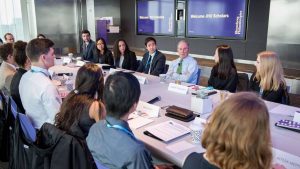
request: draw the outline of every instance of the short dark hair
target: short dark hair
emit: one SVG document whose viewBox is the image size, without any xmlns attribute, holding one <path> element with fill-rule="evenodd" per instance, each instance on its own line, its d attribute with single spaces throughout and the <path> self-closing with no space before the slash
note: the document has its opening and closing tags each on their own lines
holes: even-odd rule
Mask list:
<svg viewBox="0 0 300 169">
<path fill-rule="evenodd" d="M 4 35 L 4 39 L 7 40 L 7 37 L 5 36 L 9 35 L 13 36 L 13 34 L 11 33 L 7 33 Z"/>
<path fill-rule="evenodd" d="M 156 45 L 156 41 L 155 38 L 151 37 L 147 37 L 145 40 L 145 46 L 147 46 L 147 43 L 151 41 L 153 41 Z"/>
<path fill-rule="evenodd" d="M 1 58 L 5 61 L 7 61 L 8 56 L 13 54 L 13 45 L 11 43 L 7 43 L 7 44 L 0 45 L 0 54 Z"/>
<path fill-rule="evenodd" d="M 140 86 L 140 85 L 136 77 L 129 73 L 120 72 L 116 72 L 108 77 L 105 83 L 104 90 L 104 102 L 106 109 L 108 115 L 115 117 L 119 119 L 127 113 L 133 105 L 139 101 L 140 94 L 141 93 Z"/>
<path fill-rule="evenodd" d="M 31 60 L 32 61 L 38 61 L 39 57 L 43 54 L 47 54 L 54 45 L 54 42 L 48 39 L 41 39 L 35 38 L 37 39 L 32 39 L 27 45 L 26 50 L 26 54 Z"/>
<path fill-rule="evenodd" d="M 90 32 L 87 30 L 83 30 L 82 29 L 81 34 L 89 34 L 90 36 Z"/>
<path fill-rule="evenodd" d="M 20 67 L 24 67 L 26 62 L 28 58 L 26 54 L 26 51 L 25 51 L 27 44 L 27 42 L 19 41 L 18 41 L 14 43 L 13 48 L 13 56 L 15 61 Z"/>
<path fill-rule="evenodd" d="M 102 70 L 100 67 L 93 63 L 87 63 L 78 70 L 75 83 L 75 89 L 78 95 L 79 94 L 85 94 L 92 98 L 94 98 L 95 94 L 98 93 L 98 98 L 96 99 L 102 99 L 103 95 L 104 81 L 104 77 L 102 71 Z"/>
<path fill-rule="evenodd" d="M 45 38 L 47 37 L 43 34 L 39 34 L 38 33 L 37 38 L 41 37 Z"/>
</svg>

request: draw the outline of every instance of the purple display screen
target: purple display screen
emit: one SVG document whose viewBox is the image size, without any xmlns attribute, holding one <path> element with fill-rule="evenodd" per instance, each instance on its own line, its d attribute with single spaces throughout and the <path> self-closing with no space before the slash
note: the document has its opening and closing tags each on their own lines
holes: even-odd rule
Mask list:
<svg viewBox="0 0 300 169">
<path fill-rule="evenodd" d="M 188 0 L 187 17 L 187 36 L 192 37 L 204 37 L 217 38 L 240 39 L 245 39 L 246 26 L 247 6 L 247 0 Z"/>
<path fill-rule="evenodd" d="M 136 2 L 137 8 L 136 7 L 137 19 L 137 34 L 163 35 L 173 35 L 174 33 L 174 23 L 175 1 L 173 0 L 155 0 L 157 1 L 149 0 L 142 0 Z"/>
</svg>

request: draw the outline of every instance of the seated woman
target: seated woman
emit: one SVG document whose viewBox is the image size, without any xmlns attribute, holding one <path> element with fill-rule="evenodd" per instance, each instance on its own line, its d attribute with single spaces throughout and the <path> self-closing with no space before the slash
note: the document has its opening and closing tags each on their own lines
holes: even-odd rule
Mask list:
<svg viewBox="0 0 300 169">
<path fill-rule="evenodd" d="M 263 51 L 263 52 L 257 54 L 257 60 L 255 65 L 256 67 L 256 72 L 253 73 L 250 79 L 250 89 L 259 93 L 261 97 L 265 100 L 271 101 L 273 102 L 285 104 L 289 104 L 289 97 L 287 91 L 286 83 L 283 74 L 283 69 L 280 61 L 276 53 L 271 51 Z"/>
<path fill-rule="evenodd" d="M 206 149 L 206 153 L 193 153 L 189 155 L 184 163 L 183 169 L 241 169 L 270 169 L 272 160 L 271 139 L 270 133 L 269 114 L 265 103 L 254 94 L 249 92 L 242 92 L 233 95 L 219 105 L 214 111 L 209 119 L 202 136 L 202 146 Z"/>
<path fill-rule="evenodd" d="M 216 65 L 214 66 L 213 66 L 210 77 L 208 81 L 208 86 L 212 86 L 216 89 L 221 90 L 227 90 L 231 92 L 235 92 L 237 87 L 238 79 L 236 67 L 233 60 L 233 53 L 231 47 L 227 45 L 221 45 L 216 48 L 214 56 L 215 61 Z"/>
<path fill-rule="evenodd" d="M 112 54 L 112 53 L 107 47 L 106 43 L 104 39 L 100 37 L 96 41 L 97 52 L 99 59 L 99 63 L 101 64 L 105 64 L 114 65 L 114 60 Z"/>
<path fill-rule="evenodd" d="M 124 69 L 136 71 L 138 65 L 137 63 L 137 59 L 135 53 L 129 50 L 129 48 L 125 40 L 121 39 L 118 39 L 114 44 L 113 50 L 114 62 L 115 66 Z"/>
<path fill-rule="evenodd" d="M 22 41 L 18 41 L 14 43 L 13 48 L 13 57 L 15 61 L 18 65 L 19 67 L 13 77 L 11 83 L 10 87 L 11 95 L 13 99 L 16 103 L 18 108 L 18 111 L 21 113 L 25 113 L 25 110 L 22 103 L 20 98 L 19 87 L 20 81 L 23 75 L 24 74 L 29 70 L 31 66 L 31 62 L 29 58 L 27 56 L 25 50 L 27 43 Z"/>
<path fill-rule="evenodd" d="M 96 65 L 92 63 L 88 63 L 81 67 L 78 72 L 75 83 L 75 89 L 69 93 L 67 97 L 64 99 L 59 112 L 56 116 L 55 121 L 55 125 L 60 129 L 67 132 L 68 134 L 84 139 L 87 137 L 90 127 L 96 122 L 104 118 L 106 113 L 104 106 L 101 102 L 102 97 L 103 93 L 104 80 L 101 68 Z"/>
</svg>

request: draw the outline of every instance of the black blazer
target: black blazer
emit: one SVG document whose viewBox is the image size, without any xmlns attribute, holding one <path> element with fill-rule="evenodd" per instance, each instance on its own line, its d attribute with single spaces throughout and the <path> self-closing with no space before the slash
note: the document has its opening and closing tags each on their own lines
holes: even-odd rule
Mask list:
<svg viewBox="0 0 300 169">
<path fill-rule="evenodd" d="M 157 50 L 155 54 L 153 60 L 152 58 L 150 73 L 152 75 L 158 76 L 160 74 L 164 73 L 166 59 L 165 55 L 160 52 Z M 149 70 L 146 70 L 146 65 L 149 58 L 149 52 L 146 52 L 143 56 L 142 62 L 140 64 L 137 70 L 139 72 L 143 72 L 147 74 Z"/>
<path fill-rule="evenodd" d="M 124 55 L 124 59 L 122 64 L 122 68 L 124 69 L 136 71 L 137 67 L 137 60 L 135 52 L 129 51 L 128 53 L 127 51 Z M 119 67 L 120 59 L 121 58 L 119 58 L 115 60 L 115 66 L 118 67 Z"/>
<path fill-rule="evenodd" d="M 212 86 L 216 89 L 221 90 L 227 90 L 231 92 L 236 92 L 236 90 L 238 82 L 238 77 L 237 73 L 235 69 L 232 69 L 230 74 L 228 78 L 226 79 L 220 79 L 217 75 L 217 70 L 216 66 L 214 66 L 211 71 L 211 73 L 208 82 L 208 86 Z"/>
<path fill-rule="evenodd" d="M 276 90 L 271 90 L 263 91 L 262 95 L 262 99 L 273 102 L 285 104 L 289 104 L 289 98 L 286 87 L 284 85 L 280 85 L 279 89 L 275 91 Z M 251 77 L 250 80 L 250 89 L 258 93 L 260 92 L 260 85 L 259 87 L 260 82 L 255 78 L 255 74 L 257 73 L 254 72 Z"/>
<path fill-rule="evenodd" d="M 19 87 L 20 82 L 21 78 L 27 71 L 27 70 L 20 68 L 16 70 L 18 71 L 14 74 L 14 75 L 12 79 L 10 87 L 11 95 L 13 99 L 16 103 L 18 107 L 18 111 L 21 113 L 25 113 L 25 110 L 23 106 L 20 98 Z"/>
<path fill-rule="evenodd" d="M 114 60 L 112 54 L 113 53 L 109 50 L 107 50 L 102 56 L 98 50 L 98 53 L 99 63 L 104 64 L 114 65 Z"/>
<path fill-rule="evenodd" d="M 84 48 L 84 44 L 85 46 L 84 42 L 81 46 L 82 55 L 82 59 L 85 60 L 96 63 L 98 63 L 98 57 L 96 47 L 96 45 L 94 41 L 90 40 L 90 41 L 85 51 Z"/>
</svg>

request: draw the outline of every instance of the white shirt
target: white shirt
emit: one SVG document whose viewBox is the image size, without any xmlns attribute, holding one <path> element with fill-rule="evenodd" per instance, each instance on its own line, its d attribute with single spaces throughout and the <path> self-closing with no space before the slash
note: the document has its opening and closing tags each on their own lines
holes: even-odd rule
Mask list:
<svg viewBox="0 0 300 169">
<path fill-rule="evenodd" d="M 169 66 L 168 73 L 167 71 L 167 76 L 168 76 L 175 80 L 178 80 L 189 83 L 197 84 L 197 78 L 198 66 L 196 60 L 192 57 L 188 55 L 188 56 L 183 59 L 182 64 L 182 74 L 178 74 L 177 71 L 178 66 L 181 58 L 180 57 L 177 59 L 172 61 L 172 62 Z"/>
<path fill-rule="evenodd" d="M 62 102 L 60 96 L 56 87 L 49 78 L 49 72 L 45 69 L 39 68 L 41 67 L 32 66 L 30 70 L 25 73 L 22 77 L 20 81 L 19 87 L 20 97 L 24 107 L 26 111 L 27 116 L 31 119 L 34 127 L 38 129 L 46 122 L 53 124 L 54 122 L 55 116 L 58 112 Z"/>
<path fill-rule="evenodd" d="M 122 68 L 122 65 L 124 60 L 124 56 L 120 56 L 120 58 L 119 67 Z"/>
<path fill-rule="evenodd" d="M 156 50 L 155 52 L 151 54 L 149 52 L 149 56 L 151 56 L 151 59 L 149 63 L 150 65 L 148 72 L 149 75 L 150 73 L 150 72 L 152 64 L 153 59 L 156 53 Z"/>
</svg>

